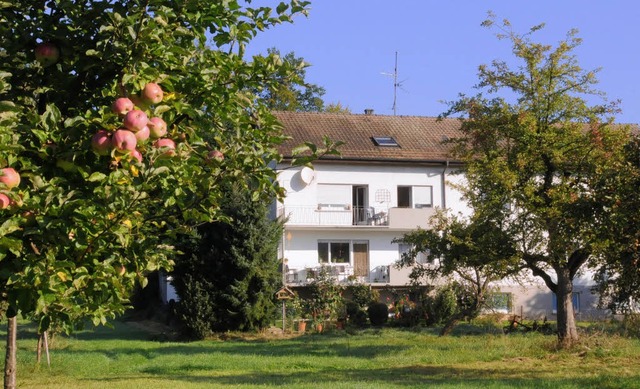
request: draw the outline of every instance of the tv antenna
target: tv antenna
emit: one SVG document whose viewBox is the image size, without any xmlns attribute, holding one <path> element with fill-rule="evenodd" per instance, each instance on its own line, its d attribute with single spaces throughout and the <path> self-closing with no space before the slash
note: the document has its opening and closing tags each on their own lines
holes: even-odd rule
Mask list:
<svg viewBox="0 0 640 389">
<path fill-rule="evenodd" d="M 397 107 L 397 90 L 399 87 L 402 88 L 402 83 L 406 80 L 400 81 L 398 81 L 398 53 L 396 50 L 395 55 L 395 59 L 394 72 L 392 73 L 388 73 L 382 72 L 381 74 L 388 76 L 392 76 L 393 78 L 394 93 L 393 94 L 393 104 L 392 108 L 394 117 L 396 115 Z"/>
</svg>

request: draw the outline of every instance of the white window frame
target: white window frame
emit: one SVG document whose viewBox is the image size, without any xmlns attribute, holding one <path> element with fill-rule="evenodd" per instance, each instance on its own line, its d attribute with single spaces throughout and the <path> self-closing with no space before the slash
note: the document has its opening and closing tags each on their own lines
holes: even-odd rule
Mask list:
<svg viewBox="0 0 640 389">
<path fill-rule="evenodd" d="M 318 263 L 322 265 L 351 265 L 352 263 L 353 241 L 348 240 L 332 239 L 323 239 L 317 241 L 317 247 Z M 342 262 L 335 262 L 332 256 L 331 244 L 348 244 L 348 251 L 346 261 Z M 320 244 L 327 244 L 327 262 L 322 262 L 320 255 Z"/>
<path fill-rule="evenodd" d="M 399 194 L 400 188 L 409 188 L 409 208 L 419 209 L 420 208 L 429 208 L 433 207 L 433 186 L 429 185 L 398 185 L 396 190 L 397 198 L 397 206 L 400 207 L 400 198 Z M 426 193 L 421 193 L 421 189 L 426 189 Z M 423 200 L 422 197 L 428 197 L 428 200 L 426 199 Z"/>
<path fill-rule="evenodd" d="M 398 259 L 400 260 L 402 257 L 402 255 L 412 249 L 412 245 L 405 243 L 398 243 Z M 418 264 L 427 264 L 428 262 L 428 251 L 427 253 L 423 252 L 419 252 L 414 261 Z"/>
</svg>

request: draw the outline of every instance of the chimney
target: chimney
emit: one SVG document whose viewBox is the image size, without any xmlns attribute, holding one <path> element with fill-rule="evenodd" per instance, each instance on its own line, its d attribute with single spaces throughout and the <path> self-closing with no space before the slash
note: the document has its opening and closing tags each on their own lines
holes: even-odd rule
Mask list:
<svg viewBox="0 0 640 389">
<path fill-rule="evenodd" d="M 369 108 L 368 108 L 364 110 L 365 115 L 372 115 L 374 110 Z"/>
</svg>

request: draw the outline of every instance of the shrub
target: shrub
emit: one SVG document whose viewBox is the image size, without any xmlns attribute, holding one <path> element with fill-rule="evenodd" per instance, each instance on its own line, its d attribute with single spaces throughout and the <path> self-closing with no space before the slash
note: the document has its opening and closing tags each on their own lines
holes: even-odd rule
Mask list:
<svg viewBox="0 0 640 389">
<path fill-rule="evenodd" d="M 363 309 L 371 303 L 379 300 L 379 292 L 372 289 L 369 285 L 363 284 L 355 284 L 347 287 L 347 291 L 350 293 L 352 301 L 357 304 L 359 308 Z"/>
<path fill-rule="evenodd" d="M 367 324 L 368 316 L 366 312 L 362 310 L 358 309 L 353 315 L 351 315 L 349 319 L 350 323 L 357 327 L 362 328 L 364 328 Z"/>
<path fill-rule="evenodd" d="M 446 286 L 437 290 L 434 296 L 427 296 L 423 302 L 423 306 L 427 320 L 426 325 L 436 325 L 444 322 L 458 311 L 457 298 L 455 291 L 450 286 Z"/>
<path fill-rule="evenodd" d="M 388 318 L 388 309 L 385 303 L 378 302 L 373 303 L 369 304 L 367 311 L 369 319 L 372 325 L 377 326 L 382 326 L 387 322 Z"/>
<path fill-rule="evenodd" d="M 348 317 L 352 317 L 359 311 L 361 311 L 361 306 L 355 302 L 350 300 L 349 300 L 345 303 L 345 307 L 346 313 Z"/>
</svg>

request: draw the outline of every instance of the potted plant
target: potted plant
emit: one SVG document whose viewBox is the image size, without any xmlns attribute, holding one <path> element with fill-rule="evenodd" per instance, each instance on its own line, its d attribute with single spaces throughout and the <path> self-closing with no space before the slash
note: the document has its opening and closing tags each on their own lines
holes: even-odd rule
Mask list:
<svg viewBox="0 0 640 389">
<path fill-rule="evenodd" d="M 296 293 L 291 303 L 292 307 L 294 311 L 294 315 L 299 318 L 297 321 L 297 329 L 299 333 L 305 333 L 306 329 L 307 320 L 309 315 L 309 305 L 307 301 L 303 299 Z"/>
</svg>

